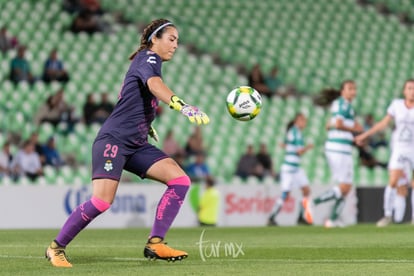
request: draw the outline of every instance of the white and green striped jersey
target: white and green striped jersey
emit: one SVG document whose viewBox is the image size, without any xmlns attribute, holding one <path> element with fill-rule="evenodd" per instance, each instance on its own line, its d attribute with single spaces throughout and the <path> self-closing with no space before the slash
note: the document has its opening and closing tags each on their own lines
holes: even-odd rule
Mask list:
<svg viewBox="0 0 414 276">
<path fill-rule="evenodd" d="M 352 132 L 343 130 L 335 129 L 335 123 L 337 119 L 342 119 L 344 126 L 349 127 L 354 127 L 355 122 L 354 117 L 354 110 L 350 102 L 343 98 L 344 97 L 340 97 L 332 103 L 330 111 L 331 112 L 331 116 L 329 124 L 331 125 L 328 131 L 328 135 L 327 140 L 325 144 L 325 150 L 331 152 L 335 152 L 345 154 L 352 154 L 353 135 Z"/>
<path fill-rule="evenodd" d="M 301 130 L 295 126 L 292 126 L 287 132 L 285 138 L 285 151 L 284 160 L 282 165 L 281 170 L 294 172 L 299 168 L 300 164 L 300 156 L 297 151 L 304 147 L 304 141 Z"/>
</svg>

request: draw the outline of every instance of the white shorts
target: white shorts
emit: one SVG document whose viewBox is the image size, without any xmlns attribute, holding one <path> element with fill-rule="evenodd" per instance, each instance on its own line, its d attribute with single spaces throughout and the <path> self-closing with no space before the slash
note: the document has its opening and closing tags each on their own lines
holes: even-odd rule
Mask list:
<svg viewBox="0 0 414 276">
<path fill-rule="evenodd" d="M 291 191 L 292 188 L 297 187 L 301 188 L 309 185 L 309 181 L 306 175 L 306 174 L 302 168 L 298 168 L 295 172 L 281 170 L 281 176 L 280 174 L 281 180 L 281 189 L 283 192 L 287 191 Z"/>
<path fill-rule="evenodd" d="M 414 151 L 410 150 L 397 150 L 397 149 L 392 152 L 388 166 L 389 171 L 390 170 L 397 169 L 401 169 L 404 173 L 404 177 L 400 178 L 398 182 L 398 186 L 408 185 L 412 176 L 412 173 L 414 169 Z"/>
<path fill-rule="evenodd" d="M 336 184 L 344 183 L 345 184 L 353 184 L 353 178 L 354 174 L 353 167 L 354 167 L 353 158 L 351 154 L 345 154 L 327 151 L 325 152 L 328 164 L 330 168 L 332 180 L 336 182 Z"/>
<path fill-rule="evenodd" d="M 390 170 L 396 169 L 405 170 L 411 170 L 411 172 L 414 168 L 414 151 L 412 150 L 404 150 L 396 149 L 394 150 L 393 150 L 389 161 L 388 168 Z"/>
</svg>

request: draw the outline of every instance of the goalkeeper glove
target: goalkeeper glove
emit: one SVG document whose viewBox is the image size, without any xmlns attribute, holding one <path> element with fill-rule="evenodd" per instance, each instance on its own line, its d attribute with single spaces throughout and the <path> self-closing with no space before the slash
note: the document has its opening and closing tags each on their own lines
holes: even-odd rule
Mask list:
<svg viewBox="0 0 414 276">
<path fill-rule="evenodd" d="M 192 123 L 197 123 L 198 125 L 203 124 L 208 124 L 210 120 L 208 116 L 203 112 L 197 108 L 197 107 L 186 104 L 185 102 L 175 95 L 173 97 L 172 95 L 169 105 L 169 107 L 173 109 L 181 112 L 184 116 L 188 117 L 189 121 Z"/>
<path fill-rule="evenodd" d="M 148 134 L 151 138 L 152 138 L 157 142 L 159 141 L 159 137 L 157 132 L 153 126 L 150 126 L 150 128 Z"/>
</svg>

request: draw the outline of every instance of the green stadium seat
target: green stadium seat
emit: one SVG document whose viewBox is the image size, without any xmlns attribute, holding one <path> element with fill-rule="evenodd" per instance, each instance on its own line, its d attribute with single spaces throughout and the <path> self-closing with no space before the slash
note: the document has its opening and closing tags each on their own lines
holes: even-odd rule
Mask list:
<svg viewBox="0 0 414 276">
<path fill-rule="evenodd" d="M 382 168 L 376 167 L 374 170 L 373 175 L 374 173 L 373 182 L 378 186 L 386 186 L 388 183 L 388 172 L 387 170 Z"/>
<path fill-rule="evenodd" d="M 88 165 L 78 166 L 77 173 L 80 178 L 81 178 L 83 183 L 81 184 L 85 185 L 89 184 L 91 181 L 91 170 Z"/>
<path fill-rule="evenodd" d="M 359 167 L 359 183 L 362 185 L 374 185 L 373 180 L 374 180 L 373 175 L 373 171 L 370 169 L 364 166 L 360 166 L 362 167 Z"/>
<path fill-rule="evenodd" d="M 35 184 L 37 184 L 28 178 L 29 177 L 24 176 L 20 176 L 15 183 L 14 181 L 13 184 L 23 186 L 27 186 Z"/>
<path fill-rule="evenodd" d="M 35 185 L 40 186 L 44 186 L 48 185 L 46 178 L 43 176 L 38 177 L 35 181 Z"/>
<path fill-rule="evenodd" d="M 55 131 L 54 126 L 50 123 L 46 122 L 42 122 L 38 127 L 39 139 L 41 141 L 46 141 L 50 136 L 54 135 Z"/>
</svg>

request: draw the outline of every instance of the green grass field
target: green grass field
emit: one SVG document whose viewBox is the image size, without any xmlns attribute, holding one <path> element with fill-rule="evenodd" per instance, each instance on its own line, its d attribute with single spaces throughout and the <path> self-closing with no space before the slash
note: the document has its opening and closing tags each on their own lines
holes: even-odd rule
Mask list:
<svg viewBox="0 0 414 276">
<path fill-rule="evenodd" d="M 189 257 L 181 262 L 149 261 L 142 256 L 143 248 L 149 229 L 123 229 L 109 230 L 85 229 L 66 249 L 74 268 L 53 268 L 44 257 L 44 249 L 56 234 L 58 230 L 0 230 L 0 275 L 166 275 L 170 276 L 177 275 L 396 275 L 414 275 L 414 225 L 395 225 L 385 228 L 377 228 L 373 225 L 359 225 L 351 227 L 338 229 L 325 229 L 321 227 L 262 227 L 240 228 L 172 228 L 166 238 L 170 246 L 185 250 L 189 253 Z"/>
</svg>

